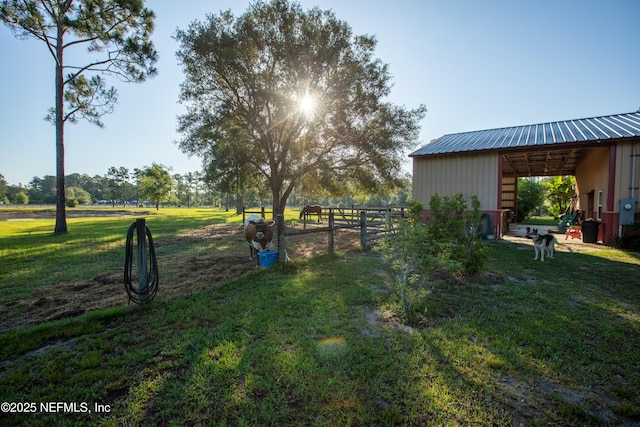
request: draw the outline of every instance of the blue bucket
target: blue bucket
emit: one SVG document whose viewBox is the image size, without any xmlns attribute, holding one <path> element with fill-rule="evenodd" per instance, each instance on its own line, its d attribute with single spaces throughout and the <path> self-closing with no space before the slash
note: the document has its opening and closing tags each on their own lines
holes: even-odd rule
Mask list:
<svg viewBox="0 0 640 427">
<path fill-rule="evenodd" d="M 263 251 L 258 253 L 258 257 L 260 266 L 263 267 L 269 268 L 278 258 L 278 251 L 270 250 L 268 251 Z"/>
</svg>

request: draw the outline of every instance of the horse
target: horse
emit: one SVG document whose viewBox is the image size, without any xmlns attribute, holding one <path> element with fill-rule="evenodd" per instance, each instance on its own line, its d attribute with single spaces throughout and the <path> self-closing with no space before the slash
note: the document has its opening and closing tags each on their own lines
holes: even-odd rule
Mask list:
<svg viewBox="0 0 640 427">
<path fill-rule="evenodd" d="M 304 216 L 313 214 L 317 215 L 317 222 L 321 222 L 322 220 L 322 207 L 317 205 L 311 206 L 312 205 L 307 205 L 301 210 L 300 214 L 300 218 L 301 220 Z"/>
</svg>

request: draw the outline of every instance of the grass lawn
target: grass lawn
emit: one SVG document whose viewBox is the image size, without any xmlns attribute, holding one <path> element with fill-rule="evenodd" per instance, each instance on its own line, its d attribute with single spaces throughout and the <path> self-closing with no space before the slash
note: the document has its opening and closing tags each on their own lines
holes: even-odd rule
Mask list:
<svg viewBox="0 0 640 427">
<path fill-rule="evenodd" d="M 125 302 L 109 308 L 16 329 L 6 328 L 0 335 L 0 402 L 14 402 L 13 409 L 35 406 L 35 413 L 1 413 L 1 425 L 404 425 L 638 425 L 640 419 L 640 255 L 599 248 L 591 252 L 561 252 L 548 262 L 533 262 L 532 248 L 509 242 L 490 242 L 487 272 L 469 283 L 423 282 L 420 325 L 404 325 L 398 315 L 398 293 L 378 253 L 345 252 L 292 261 L 285 269 L 251 269 L 232 279 L 215 280 L 203 273 L 211 266 L 191 262 L 206 253 L 212 263 L 230 254 L 249 263 L 242 239 L 216 238 L 228 223 L 241 223 L 241 218 L 216 210 L 149 210 L 148 223 L 159 245 L 160 289 L 150 308 L 128 307 Z M 31 308 L 21 302 L 65 282 L 72 284 L 113 270 L 121 275 L 124 252 L 124 235 L 133 218 L 70 218 L 68 236 L 52 236 L 53 220 L 0 222 L 0 309 L 9 316 Z M 47 402 L 64 402 L 57 413 L 46 413 L 40 405 Z M 177 293 L 186 278 L 199 285 Z M 186 276 L 191 269 L 200 271 L 199 275 Z"/>
<path fill-rule="evenodd" d="M 518 223 L 524 225 L 534 225 L 553 226 L 557 226 L 559 221 L 550 216 L 533 216 L 528 218 Z"/>
</svg>

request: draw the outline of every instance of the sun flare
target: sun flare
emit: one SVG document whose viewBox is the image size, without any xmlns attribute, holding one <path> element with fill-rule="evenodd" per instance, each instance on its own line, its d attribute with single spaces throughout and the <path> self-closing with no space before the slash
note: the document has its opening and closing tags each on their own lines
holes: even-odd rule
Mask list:
<svg viewBox="0 0 640 427">
<path fill-rule="evenodd" d="M 315 105 L 315 101 L 313 96 L 309 94 L 304 94 L 299 100 L 299 108 L 302 113 L 306 114 L 310 114 L 314 111 Z"/>
</svg>

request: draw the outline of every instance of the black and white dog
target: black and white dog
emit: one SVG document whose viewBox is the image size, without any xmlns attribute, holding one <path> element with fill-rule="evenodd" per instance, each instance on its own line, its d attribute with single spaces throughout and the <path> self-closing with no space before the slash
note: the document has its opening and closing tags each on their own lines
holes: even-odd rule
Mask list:
<svg viewBox="0 0 640 427">
<path fill-rule="evenodd" d="M 555 246 L 558 242 L 555 236 L 550 234 L 540 235 L 537 229 L 534 229 L 530 232 L 528 228 L 527 232 L 526 237 L 532 239 L 534 245 L 535 255 L 534 260 L 537 260 L 539 255 L 542 263 L 546 255 L 548 259 L 553 259 L 555 252 Z"/>
</svg>

